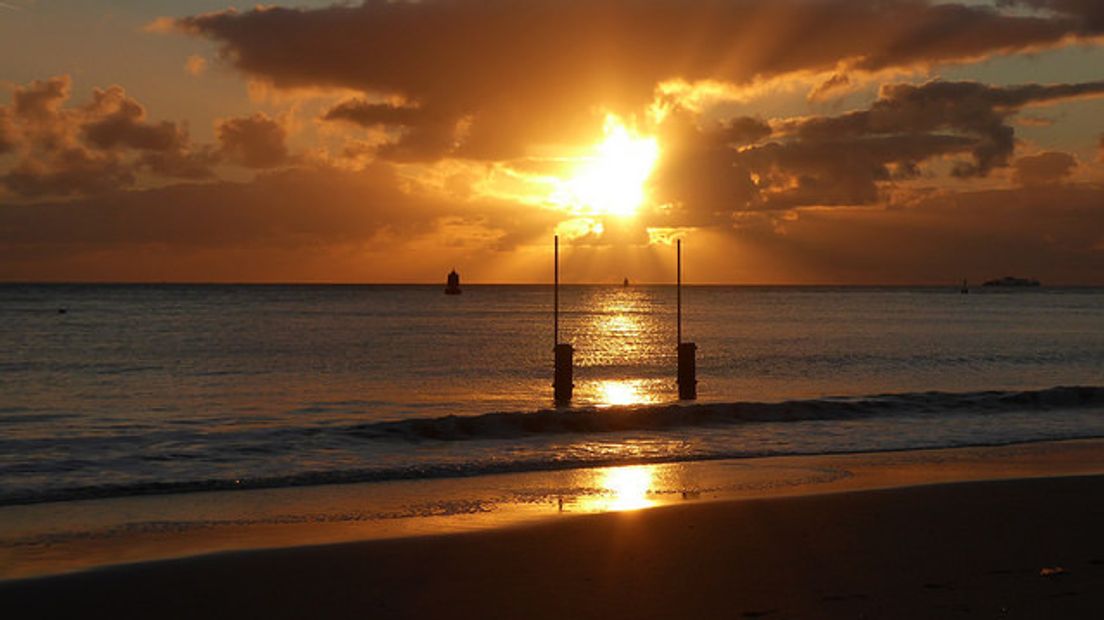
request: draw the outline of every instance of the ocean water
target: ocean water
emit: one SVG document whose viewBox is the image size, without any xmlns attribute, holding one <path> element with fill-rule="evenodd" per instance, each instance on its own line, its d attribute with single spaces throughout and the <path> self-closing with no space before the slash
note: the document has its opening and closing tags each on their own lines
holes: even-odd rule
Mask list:
<svg viewBox="0 0 1104 620">
<path fill-rule="evenodd" d="M 548 286 L 467 286 L 461 296 L 444 296 L 439 286 L 0 285 L 0 505 L 190 491 L 469 476 L 616 464 L 979 445 L 1104 436 L 1104 288 L 977 289 L 963 296 L 955 288 L 685 287 L 684 337 L 698 344 L 699 401 L 679 404 L 675 384 L 675 290 L 668 286 L 568 286 L 561 289 L 561 338 L 575 346 L 575 401 L 558 409 L 551 403 L 552 293 Z"/>
</svg>

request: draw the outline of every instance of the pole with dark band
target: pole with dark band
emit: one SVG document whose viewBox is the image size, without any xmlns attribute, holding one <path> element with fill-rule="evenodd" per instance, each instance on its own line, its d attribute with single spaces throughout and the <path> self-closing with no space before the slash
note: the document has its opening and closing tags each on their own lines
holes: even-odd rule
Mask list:
<svg viewBox="0 0 1104 620">
<path fill-rule="evenodd" d="M 696 344 L 692 342 L 682 342 L 682 302 L 681 289 L 682 281 L 681 258 L 681 238 L 677 243 L 677 381 L 680 400 L 696 400 Z"/>
<path fill-rule="evenodd" d="M 573 390 L 573 347 L 569 344 L 559 342 L 559 297 L 558 236 L 554 236 L 554 379 L 554 400 L 557 405 L 565 405 L 571 402 Z"/>
</svg>

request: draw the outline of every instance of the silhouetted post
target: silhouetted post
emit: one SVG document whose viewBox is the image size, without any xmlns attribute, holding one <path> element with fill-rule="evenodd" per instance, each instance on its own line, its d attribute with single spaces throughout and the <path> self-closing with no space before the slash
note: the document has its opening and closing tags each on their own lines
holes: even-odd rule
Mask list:
<svg viewBox="0 0 1104 620">
<path fill-rule="evenodd" d="M 559 297 L 558 293 L 559 279 L 558 256 L 558 234 L 554 239 L 554 376 L 554 399 L 557 404 L 566 404 L 570 402 L 573 392 L 573 347 L 569 344 L 559 342 Z"/>
<path fill-rule="evenodd" d="M 682 342 L 682 309 L 681 286 L 682 282 L 681 265 L 681 238 L 677 242 L 677 338 L 678 342 L 677 351 L 677 380 L 680 400 L 696 400 L 696 344 L 692 342 Z"/>
</svg>

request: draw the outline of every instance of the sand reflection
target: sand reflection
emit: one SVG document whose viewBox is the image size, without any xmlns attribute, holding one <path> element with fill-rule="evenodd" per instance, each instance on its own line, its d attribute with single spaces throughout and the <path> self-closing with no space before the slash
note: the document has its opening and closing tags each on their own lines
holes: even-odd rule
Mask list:
<svg viewBox="0 0 1104 620">
<path fill-rule="evenodd" d="M 594 486 L 598 492 L 577 498 L 577 506 L 584 511 L 603 512 L 636 510 L 656 505 L 657 501 L 651 495 L 657 467 L 649 465 L 629 466 L 595 470 Z"/>
</svg>

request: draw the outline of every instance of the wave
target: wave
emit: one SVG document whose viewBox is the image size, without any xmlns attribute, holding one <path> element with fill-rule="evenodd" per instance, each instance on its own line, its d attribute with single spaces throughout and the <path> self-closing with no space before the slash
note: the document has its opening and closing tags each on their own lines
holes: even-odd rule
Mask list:
<svg viewBox="0 0 1104 620">
<path fill-rule="evenodd" d="M 449 416 L 331 427 L 286 427 L 271 429 L 250 429 L 224 437 L 205 436 L 210 448 L 224 457 L 227 450 L 240 455 L 249 451 L 290 458 L 287 446 L 336 439 L 366 448 L 376 441 L 410 443 L 486 440 L 492 444 L 455 461 L 441 462 L 431 449 L 423 454 L 433 461 L 390 465 L 372 462 L 281 474 L 191 476 L 178 470 L 161 480 L 148 479 L 96 484 L 64 484 L 48 488 L 8 489 L 0 493 L 0 506 L 119 497 L 461 477 L 637 464 L 811 454 L 996 445 L 1100 436 L 1099 428 L 1072 429 L 1060 426 L 1035 432 L 988 435 L 963 434 L 860 445 L 816 442 L 806 445 L 784 446 L 751 442 L 644 455 L 628 453 L 571 453 L 541 448 L 528 454 L 504 458 L 493 440 L 529 438 L 560 434 L 675 431 L 682 428 L 789 423 L 793 422 L 929 416 L 934 420 L 960 414 L 1038 413 L 1083 410 L 1104 412 L 1104 387 L 1073 386 L 1024 391 L 993 391 L 962 393 L 929 392 L 795 400 L 775 403 L 749 402 L 547 410 L 512 413 L 493 413 L 468 417 Z M 152 456 L 177 464 L 184 460 L 206 460 L 210 455 L 168 452 L 159 446 L 155 455 L 130 453 L 130 459 L 148 459 Z M 91 461 L 77 463 L 53 461 L 51 466 L 89 468 Z M 126 439 L 141 440 L 141 434 Z"/>
<path fill-rule="evenodd" d="M 351 435 L 371 439 L 383 439 L 452 441 L 513 438 L 530 435 L 638 431 L 658 431 L 686 427 L 751 423 L 849 419 L 880 416 L 931 415 L 959 412 L 992 413 L 1104 407 L 1104 387 L 1061 386 L 1033 391 L 991 391 L 964 393 L 931 392 L 894 394 L 860 397 L 834 397 L 769 403 L 755 402 L 626 406 L 620 407 L 542 410 L 528 413 L 491 413 L 475 416 L 447 416 L 435 418 L 419 418 L 359 425 L 345 429 Z"/>
</svg>

